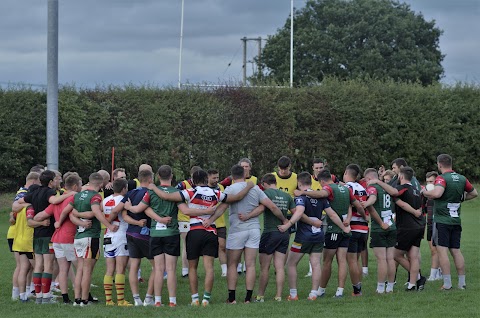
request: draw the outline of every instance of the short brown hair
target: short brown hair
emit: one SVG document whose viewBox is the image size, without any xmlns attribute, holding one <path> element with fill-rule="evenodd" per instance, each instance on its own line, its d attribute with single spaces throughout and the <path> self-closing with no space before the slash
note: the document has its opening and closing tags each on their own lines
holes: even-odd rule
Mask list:
<svg viewBox="0 0 480 318">
<path fill-rule="evenodd" d="M 262 183 L 265 183 L 269 185 L 272 185 L 277 183 L 275 175 L 271 173 L 266 173 L 262 178 Z"/>
<path fill-rule="evenodd" d="M 123 189 L 127 188 L 128 186 L 128 182 L 127 180 L 123 178 L 118 178 L 120 179 L 115 179 L 113 182 L 113 189 L 114 193 L 121 193 Z"/>
<path fill-rule="evenodd" d="M 72 189 L 75 185 L 79 185 L 81 181 L 81 179 L 78 174 L 71 174 L 69 175 L 68 175 L 64 182 L 65 182 L 65 188 L 68 190 L 72 190 Z"/>
<path fill-rule="evenodd" d="M 438 178 L 438 173 L 435 171 L 431 171 L 426 173 L 426 178 L 428 178 L 432 177 L 432 176 L 436 178 L 437 176 Z"/>
<path fill-rule="evenodd" d="M 104 182 L 103 176 L 99 173 L 97 172 L 93 172 L 95 173 L 90 174 L 89 179 L 89 183 L 90 183 L 95 186 L 102 186 Z"/>
<path fill-rule="evenodd" d="M 138 174 L 138 178 L 140 182 L 147 182 L 151 179 L 153 178 L 153 173 L 151 171 L 147 170 L 140 170 Z"/>
<path fill-rule="evenodd" d="M 452 157 L 450 155 L 446 154 L 440 154 L 437 158 L 437 162 L 441 164 L 446 167 L 452 167 L 453 161 Z"/>
</svg>

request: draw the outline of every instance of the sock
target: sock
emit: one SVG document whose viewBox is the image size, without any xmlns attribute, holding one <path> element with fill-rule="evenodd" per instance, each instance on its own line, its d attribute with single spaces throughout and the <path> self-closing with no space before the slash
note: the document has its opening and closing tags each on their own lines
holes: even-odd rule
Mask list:
<svg viewBox="0 0 480 318">
<path fill-rule="evenodd" d="M 141 277 L 141 269 L 139 269 L 137 273 L 137 278 L 140 279 Z"/>
<path fill-rule="evenodd" d="M 142 301 L 139 294 L 133 294 L 133 298 L 135 303 L 137 304 L 138 303 L 142 303 Z"/>
<path fill-rule="evenodd" d="M 14 299 L 18 298 L 20 293 L 19 292 L 19 288 L 17 287 L 13 287 L 12 290 L 12 299 Z"/>
<path fill-rule="evenodd" d="M 228 292 L 228 296 L 229 302 L 231 302 L 235 301 L 236 297 L 236 290 L 229 290 Z"/>
<path fill-rule="evenodd" d="M 115 286 L 117 297 L 117 302 L 125 300 L 124 299 L 125 279 L 125 275 L 123 274 L 116 274 L 115 277 Z"/>
<path fill-rule="evenodd" d="M 221 264 L 221 266 L 222 274 L 226 274 L 227 272 L 227 264 Z"/>
<path fill-rule="evenodd" d="M 79 298 L 75 298 L 75 300 L 74 300 L 76 304 L 80 304 L 81 303 L 81 299 Z"/>
<path fill-rule="evenodd" d="M 443 278 L 444 282 L 443 287 L 446 289 L 450 289 L 452 286 L 451 279 L 451 275 L 443 275 Z"/>
<path fill-rule="evenodd" d="M 63 302 L 65 303 L 69 303 L 70 301 L 68 293 L 64 294 L 62 294 Z"/>
<path fill-rule="evenodd" d="M 28 296 L 31 292 L 30 285 L 28 285 L 27 287 L 26 285 L 25 292 Z"/>
<path fill-rule="evenodd" d="M 246 272 L 246 265 L 244 261 L 243 264 L 243 271 Z"/>
<path fill-rule="evenodd" d="M 290 295 L 293 299 L 294 298 L 297 296 L 297 289 L 290 289 Z"/>
<path fill-rule="evenodd" d="M 352 285 L 353 287 L 354 294 L 360 294 L 361 292 L 361 282 L 357 283 L 356 285 Z"/>
<path fill-rule="evenodd" d="M 309 273 L 312 273 L 312 266 L 310 262 L 309 263 Z"/>
<path fill-rule="evenodd" d="M 318 296 L 317 291 L 318 290 L 311 290 L 309 296 L 310 297 L 314 297 Z"/>
<path fill-rule="evenodd" d="M 317 291 L 318 296 L 320 296 L 324 294 L 325 294 L 326 288 L 319 287 Z"/>
<path fill-rule="evenodd" d="M 438 269 L 435 268 L 431 268 L 430 277 L 432 278 L 436 278 L 438 274 Z"/>
<path fill-rule="evenodd" d="M 84 305 L 88 305 L 88 299 L 86 300 L 81 300 L 81 301 Z"/>
<path fill-rule="evenodd" d="M 154 296 L 149 294 L 146 294 L 145 299 L 145 300 L 149 299 L 152 300 Z"/>
<path fill-rule="evenodd" d="M 417 279 L 418 281 L 421 277 L 420 271 L 417 275 Z"/>
<path fill-rule="evenodd" d="M 91 293 L 89 291 L 88 301 L 92 301 L 93 303 L 94 299 Z"/>
<path fill-rule="evenodd" d="M 22 300 L 27 300 L 26 294 L 27 295 L 29 294 L 24 293 L 20 293 L 19 295 L 19 299 Z"/>
<path fill-rule="evenodd" d="M 161 296 L 155 296 L 155 303 L 160 303 L 161 305 Z"/>
<path fill-rule="evenodd" d="M 338 287 L 335 295 L 338 296 L 342 296 L 343 294 L 344 288 L 342 288 Z"/>
<path fill-rule="evenodd" d="M 466 286 L 465 277 L 465 275 L 458 275 L 458 286 L 461 288 L 465 286 Z"/>
<path fill-rule="evenodd" d="M 253 294 L 253 290 L 247 290 L 246 293 L 245 302 L 251 302 L 252 294 Z"/>
<path fill-rule="evenodd" d="M 169 301 L 170 303 L 177 304 L 176 299 L 176 297 L 169 297 Z"/>
<path fill-rule="evenodd" d="M 364 274 L 368 274 L 368 267 L 362 267 L 362 273 Z"/>
<path fill-rule="evenodd" d="M 189 274 L 189 269 L 184 267 L 182 267 L 182 276 L 185 276 Z"/>
<path fill-rule="evenodd" d="M 395 283 L 393 282 L 387 282 L 386 292 L 393 292 L 394 287 Z"/>
<path fill-rule="evenodd" d="M 109 276 L 105 275 L 104 278 L 104 290 L 105 294 L 106 302 L 111 302 L 112 300 L 113 281 L 113 276 Z"/>
<path fill-rule="evenodd" d="M 408 287 L 409 290 L 415 287 L 417 285 L 413 284 L 412 285 L 409 281 L 407 289 Z"/>
<path fill-rule="evenodd" d="M 199 299 L 199 295 L 197 292 L 196 294 L 192 294 L 191 296 L 192 302 L 198 301 Z"/>
<path fill-rule="evenodd" d="M 242 272 L 242 263 L 239 263 L 237 266 L 237 272 L 240 273 Z"/>
<path fill-rule="evenodd" d="M 204 291 L 203 298 L 203 300 L 210 301 L 211 295 L 212 294 L 206 291 Z"/>
<path fill-rule="evenodd" d="M 377 293 L 384 293 L 385 291 L 385 283 L 383 282 L 378 282 L 377 285 Z"/>
<path fill-rule="evenodd" d="M 50 273 L 43 273 L 41 280 L 42 288 L 42 293 L 45 294 L 49 294 L 51 286 L 52 278 L 53 275 Z M 45 298 L 45 295 L 44 296 Z"/>
<path fill-rule="evenodd" d="M 35 293 L 38 294 L 42 292 L 42 273 L 33 273 L 33 281 Z"/>
</svg>

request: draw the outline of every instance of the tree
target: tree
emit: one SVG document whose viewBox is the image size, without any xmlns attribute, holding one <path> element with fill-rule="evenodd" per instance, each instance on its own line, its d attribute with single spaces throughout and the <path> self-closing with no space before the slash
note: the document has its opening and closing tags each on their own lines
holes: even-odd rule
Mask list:
<svg viewBox="0 0 480 318">
<path fill-rule="evenodd" d="M 436 82 L 442 77 L 444 71 L 441 63 L 444 57 L 439 50 L 439 38 L 443 31 L 435 26 L 435 21 L 426 21 L 421 13 L 414 13 L 407 4 L 389 0 L 309 0 L 304 8 L 294 11 L 294 80 L 296 85 L 307 85 L 321 82 L 325 76 L 334 76 L 341 79 L 363 78 L 368 77 L 378 79 L 392 78 L 396 81 L 406 81 L 419 82 L 426 85 Z M 266 72 L 265 79 L 283 83 L 289 80 L 290 50 L 290 17 L 282 28 L 274 35 L 270 36 L 262 54 L 261 61 Z"/>
</svg>

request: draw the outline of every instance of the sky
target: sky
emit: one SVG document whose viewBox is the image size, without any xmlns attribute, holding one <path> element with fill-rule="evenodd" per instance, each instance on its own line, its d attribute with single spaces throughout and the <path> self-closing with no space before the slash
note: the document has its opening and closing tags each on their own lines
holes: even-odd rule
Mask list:
<svg viewBox="0 0 480 318">
<path fill-rule="evenodd" d="M 99 85 L 147 84 L 165 86 L 176 86 L 178 81 L 181 5 L 181 0 L 59 0 L 59 83 L 64 84 L 73 84 L 79 87 L 92 87 Z M 267 37 L 283 26 L 290 13 L 290 0 L 185 0 L 183 53 L 182 58 L 182 83 L 207 83 L 211 84 L 238 83 L 242 78 L 242 37 Z M 0 85 L 4 86 L 10 83 L 23 83 L 43 86 L 47 81 L 47 0 L 0 0 Z M 477 37 L 480 30 L 480 0 L 405 0 L 415 12 L 421 12 L 427 20 L 435 20 L 438 27 L 445 31 L 440 39 L 440 48 L 445 57 L 443 64 L 445 71 L 443 82 L 451 85 L 459 81 L 480 84 L 480 42 Z M 258 52 L 257 42 L 252 41 L 248 43 L 247 58 L 251 62 Z M 295 8 L 302 8 L 306 0 L 294 0 Z M 252 75 L 253 63 L 247 63 L 247 75 Z"/>
</svg>

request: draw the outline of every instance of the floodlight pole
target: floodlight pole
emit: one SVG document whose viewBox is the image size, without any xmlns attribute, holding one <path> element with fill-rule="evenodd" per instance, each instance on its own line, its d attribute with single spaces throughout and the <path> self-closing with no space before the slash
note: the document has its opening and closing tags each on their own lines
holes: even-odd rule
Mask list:
<svg viewBox="0 0 480 318">
<path fill-rule="evenodd" d="M 48 20 L 47 43 L 47 127 L 47 147 L 46 162 L 48 169 L 53 169 L 58 170 L 59 166 L 58 143 L 58 0 L 48 0 Z"/>
<path fill-rule="evenodd" d="M 290 47 L 290 87 L 293 87 L 293 38 L 294 18 L 294 0 L 291 0 L 291 21 Z"/>
<path fill-rule="evenodd" d="M 182 60 L 183 40 L 183 35 L 184 15 L 184 0 L 182 0 L 181 9 L 181 20 L 180 39 L 179 59 L 179 63 L 178 82 L 178 89 L 181 89 L 181 78 L 182 64 Z"/>
</svg>

